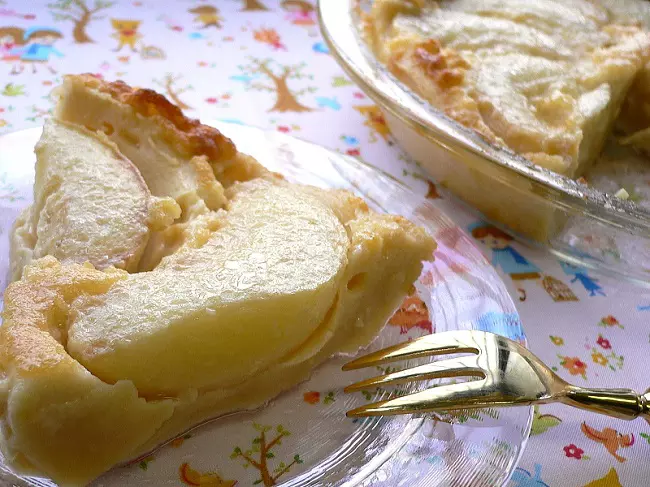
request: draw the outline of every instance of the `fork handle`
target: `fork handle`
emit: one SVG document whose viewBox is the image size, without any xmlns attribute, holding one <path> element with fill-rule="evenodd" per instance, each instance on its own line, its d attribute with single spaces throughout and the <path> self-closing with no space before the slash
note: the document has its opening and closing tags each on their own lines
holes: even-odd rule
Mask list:
<svg viewBox="0 0 650 487">
<path fill-rule="evenodd" d="M 559 400 L 568 405 L 622 419 L 629 420 L 635 419 L 641 417 L 650 424 L 650 388 L 644 394 L 640 394 L 630 389 L 596 389 L 582 388 L 574 386 L 569 386 L 564 392 L 563 397 Z"/>
</svg>

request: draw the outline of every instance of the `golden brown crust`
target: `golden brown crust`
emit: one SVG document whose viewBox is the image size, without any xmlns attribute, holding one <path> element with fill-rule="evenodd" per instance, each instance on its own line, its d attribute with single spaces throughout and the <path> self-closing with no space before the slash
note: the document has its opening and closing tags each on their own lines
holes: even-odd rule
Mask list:
<svg viewBox="0 0 650 487">
<path fill-rule="evenodd" d="M 451 50 L 443 50 L 439 42 L 434 39 L 428 39 L 415 47 L 414 56 L 416 62 L 425 72 L 441 89 L 446 90 L 463 83 L 466 71 L 470 68 L 469 63 L 458 54 Z"/>
<path fill-rule="evenodd" d="M 418 87 L 418 91 L 434 106 L 440 109 L 448 116 L 464 126 L 473 129 L 490 142 L 504 145 L 503 141 L 486 125 L 476 101 L 468 93 L 469 89 L 465 75 L 470 66 L 468 62 L 452 49 L 441 47 L 438 41 L 421 37 L 411 36 L 390 41 L 390 52 L 386 61 L 389 68 L 402 82 L 411 87 Z"/>
<path fill-rule="evenodd" d="M 9 285 L 4 294 L 5 309 L 2 315 L 4 323 L 0 330 L 0 367 L 5 371 L 13 369 L 28 372 L 32 370 L 46 369 L 63 361 L 71 361 L 63 346 L 65 339 L 65 331 L 59 326 L 67 321 L 68 307 L 69 302 L 80 295 L 93 295 L 105 293 L 114 283 L 126 276 L 126 272 L 113 270 L 108 272 L 97 271 L 90 265 L 71 264 L 63 267 L 54 257 L 49 256 L 41 259 L 34 265 L 26 269 L 22 279 Z"/>
<path fill-rule="evenodd" d="M 150 89 L 133 88 L 120 80 L 113 82 L 107 82 L 89 74 L 67 75 L 80 80 L 88 87 L 110 95 L 115 100 L 131 106 L 139 114 L 146 117 L 154 117 L 172 139 L 177 144 L 183 147 L 188 155 L 206 155 L 213 161 L 232 158 L 236 154 L 236 149 L 232 141 L 215 128 L 202 124 L 197 120 L 186 117 L 178 107 L 170 102 L 162 95 Z"/>
</svg>

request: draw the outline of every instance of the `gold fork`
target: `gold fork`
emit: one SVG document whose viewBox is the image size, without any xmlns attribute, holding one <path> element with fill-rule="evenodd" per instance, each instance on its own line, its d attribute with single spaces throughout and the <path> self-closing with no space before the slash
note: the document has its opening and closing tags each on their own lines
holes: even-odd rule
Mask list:
<svg viewBox="0 0 650 487">
<path fill-rule="evenodd" d="M 429 335 L 366 355 L 344 365 L 342 370 L 351 370 L 391 363 L 395 361 L 447 354 L 472 354 L 433 362 L 361 381 L 344 388 L 347 393 L 372 387 L 443 378 L 460 377 L 472 378 L 466 382 L 434 386 L 408 395 L 374 403 L 348 411 L 347 415 L 353 417 L 391 415 L 492 407 L 501 407 L 540 404 L 556 402 L 622 419 L 631 420 L 641 416 L 650 423 L 650 388 L 643 396 L 630 389 L 591 389 L 574 386 L 563 380 L 527 349 L 512 340 L 491 333 L 478 331 L 451 331 Z"/>
</svg>

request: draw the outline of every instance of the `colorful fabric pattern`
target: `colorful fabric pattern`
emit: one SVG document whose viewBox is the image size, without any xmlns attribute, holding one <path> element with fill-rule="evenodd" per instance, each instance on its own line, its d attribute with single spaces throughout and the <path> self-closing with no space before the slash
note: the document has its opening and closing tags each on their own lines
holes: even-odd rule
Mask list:
<svg viewBox="0 0 650 487">
<path fill-rule="evenodd" d="M 339 68 L 319 35 L 314 4 L 306 0 L 222 0 L 218 2 L 134 0 L 0 0 L 0 135 L 41 124 L 51 111 L 50 91 L 65 73 L 89 72 L 102 79 L 122 79 L 135 86 L 157 88 L 193 117 L 254 125 L 300 137 L 377 165 L 439 203 L 472 235 L 501 274 L 519 308 L 531 349 L 566 379 L 578 385 L 598 387 L 631 387 L 643 391 L 650 383 L 642 363 L 650 354 L 649 330 L 650 292 L 595 275 L 591 270 L 561 263 L 548 254 L 524 247 L 509 236 L 466 213 L 424 176 L 419 167 L 400 152 L 378 108 Z M 509 485 L 513 487 L 649 486 L 650 482 L 650 426 L 642 421 L 626 422 L 556 406 L 537 407 L 528 447 Z M 303 461 L 298 451 L 275 459 L 274 448 L 291 432 L 289 426 L 253 424 L 249 443 L 234 447 L 231 460 L 259 472 L 259 485 L 273 485 Z M 418 334 L 432 331 L 426 305 L 412 298 L 390 322 L 407 337 L 413 328 Z M 204 471 L 190 462 L 178 466 L 178 485 L 234 486 L 237 481 L 223 477 L 219 472 Z M 334 391 L 306 391 L 303 399 L 308 405 L 329 404 L 337 400 Z M 0 176 L 0 200 L 16 198 L 16 190 Z M 485 323 L 511 318 L 486 314 Z M 454 247 L 459 236 L 449 235 L 448 245 Z M 143 470 L 153 460 L 145 458 L 138 463 Z M 451 267 L 449 272 L 462 273 L 464 269 Z"/>
</svg>

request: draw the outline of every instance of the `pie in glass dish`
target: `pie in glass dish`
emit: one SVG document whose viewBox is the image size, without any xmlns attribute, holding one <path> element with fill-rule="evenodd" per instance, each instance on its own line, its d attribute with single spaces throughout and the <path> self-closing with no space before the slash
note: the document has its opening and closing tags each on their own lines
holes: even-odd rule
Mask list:
<svg viewBox="0 0 650 487">
<path fill-rule="evenodd" d="M 454 120 L 476 131 L 489 142 L 507 147 L 541 166 L 572 178 L 580 176 L 600 155 L 604 142 L 611 133 L 631 86 L 650 58 L 650 37 L 644 28 L 623 18 L 632 8 L 633 2 L 608 2 L 543 0 L 532 2 L 524 0 L 375 0 L 364 20 L 364 35 L 375 55 L 406 85 Z M 607 8 L 607 3 L 621 3 L 619 15 Z M 631 118 L 624 110 L 623 118 Z"/>
<path fill-rule="evenodd" d="M 186 118 L 178 108 L 153 91 L 83 75 L 66 77 L 58 92 L 58 104 L 36 148 L 37 161 L 33 205 L 18 218 L 12 238 L 12 281 L 4 295 L 3 323 L 0 329 L 0 445 L 7 462 L 18 471 L 49 477 L 61 485 L 84 485 L 115 465 L 143 454 L 204 420 L 239 410 L 256 408 L 310 376 L 312 369 L 336 353 L 353 353 L 370 343 L 402 300 L 421 272 L 421 262 L 431 258 L 435 243 L 425 230 L 401 217 L 376 213 L 351 193 L 292 184 L 237 151 L 232 142 L 215 129 Z"/>
</svg>

